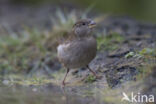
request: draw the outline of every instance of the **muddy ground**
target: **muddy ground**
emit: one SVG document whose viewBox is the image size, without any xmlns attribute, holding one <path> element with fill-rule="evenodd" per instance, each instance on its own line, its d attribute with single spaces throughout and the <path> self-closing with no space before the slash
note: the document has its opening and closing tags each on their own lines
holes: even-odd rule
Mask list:
<svg viewBox="0 0 156 104">
<path fill-rule="evenodd" d="M 60 85 L 60 84 L 64 74 L 65 74 L 64 68 L 62 68 L 55 55 L 54 56 L 55 58 L 45 63 L 50 68 L 50 71 L 40 68 L 38 70 L 26 69 L 29 71 L 24 71 L 24 75 L 21 71 L 15 73 L 15 78 L 11 76 L 7 76 L 8 72 L 4 75 L 3 67 L 1 67 L 0 96 L 0 104 L 74 104 L 119 104 L 123 103 L 126 104 L 130 104 L 127 102 L 121 102 L 122 96 L 123 91 L 129 94 L 132 92 L 139 93 L 153 94 L 156 96 L 155 70 L 156 62 L 156 24 L 145 23 L 139 22 L 132 18 L 125 16 L 110 16 L 98 13 L 95 15 L 92 13 L 87 15 L 90 18 L 94 18 L 100 21 L 95 31 L 95 37 L 97 38 L 98 46 L 98 52 L 96 57 L 90 64 L 91 68 L 98 74 L 103 78 L 96 80 L 88 70 L 84 68 L 77 70 L 71 71 L 68 77 L 67 81 L 70 82 L 63 90 Z M 47 5 L 36 7 L 32 7 L 21 5 L 10 5 L 3 3 L 5 4 L 0 4 L 0 37 L 6 35 L 17 34 L 17 36 L 20 36 L 21 32 L 25 31 L 25 27 L 36 28 L 40 31 L 50 31 L 54 26 L 53 21 L 52 23 L 51 18 L 56 17 L 54 12 L 58 9 L 55 6 Z M 59 10 L 65 11 L 67 14 L 71 12 L 71 5 Z M 74 9 L 75 15 L 83 13 L 81 10 Z M 32 72 L 34 76 L 38 76 L 32 79 L 28 77 Z M 26 76 L 26 79 L 22 77 L 20 76 Z M 40 78 L 39 76 L 44 76 L 44 78 Z M 2 59 L 5 56 L 1 56 Z"/>
</svg>

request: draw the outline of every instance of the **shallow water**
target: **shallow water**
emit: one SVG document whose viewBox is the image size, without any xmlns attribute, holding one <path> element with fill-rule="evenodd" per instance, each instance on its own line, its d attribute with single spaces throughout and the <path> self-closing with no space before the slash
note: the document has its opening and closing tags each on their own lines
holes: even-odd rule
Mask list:
<svg viewBox="0 0 156 104">
<path fill-rule="evenodd" d="M 92 92 L 91 87 L 87 86 L 89 87 L 84 86 L 80 87 L 67 87 L 63 88 L 56 86 L 51 85 L 53 84 L 46 84 L 48 85 L 40 86 L 25 86 L 13 85 L 7 86 L 1 85 L 0 88 L 0 104 L 101 104 L 98 99 L 97 100 L 98 96 L 97 94 L 97 98 L 94 93 Z"/>
</svg>

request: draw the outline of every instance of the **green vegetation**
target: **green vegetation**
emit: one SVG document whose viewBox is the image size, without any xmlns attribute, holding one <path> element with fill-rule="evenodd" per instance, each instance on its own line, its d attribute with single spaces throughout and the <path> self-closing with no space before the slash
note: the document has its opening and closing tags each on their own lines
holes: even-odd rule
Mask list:
<svg viewBox="0 0 156 104">
<path fill-rule="evenodd" d="M 156 57 L 156 49 L 147 48 L 143 48 L 143 49 L 137 52 L 132 52 L 132 51 L 126 54 L 125 57 L 126 58 L 134 57 L 137 58 L 149 58 L 154 57 L 152 58 Z"/>
<path fill-rule="evenodd" d="M 106 35 L 102 35 L 98 37 L 97 36 L 98 50 L 100 50 L 111 51 L 117 49 L 122 42 L 124 41 L 124 37 L 121 35 L 117 33 L 113 33 Z"/>
<path fill-rule="evenodd" d="M 77 19 L 75 14 L 76 13 L 72 11 L 69 15 L 66 15 L 58 9 L 56 12 L 56 18 L 53 18 L 52 21 L 54 26 L 53 27 L 51 31 L 41 31 L 37 29 L 33 28 L 32 29 L 25 27 L 25 31 L 20 33 L 20 35 L 14 33 L 1 35 L 0 38 L 0 49 L 1 47 L 0 54 L 0 75 L 1 75 L 5 76 L 6 74 L 13 73 L 28 73 L 32 74 L 36 71 L 40 69 L 45 69 L 50 71 L 48 72 L 50 72 L 53 62 L 56 61 L 56 47 L 60 41 L 62 41 L 63 38 L 67 37 L 69 30 L 71 30 L 73 24 Z"/>
<path fill-rule="evenodd" d="M 140 55 L 145 55 L 143 56 L 147 55 L 156 56 L 156 49 L 148 48 L 144 48 L 140 51 L 139 52 Z"/>
<path fill-rule="evenodd" d="M 156 49 L 154 48 L 144 48 L 139 51 L 133 52 L 132 51 L 126 54 L 125 57 L 125 58 L 129 59 L 127 58 L 133 58 L 142 59 L 142 61 L 141 66 L 137 66 L 139 67 L 137 68 L 140 74 L 137 75 L 137 79 L 141 79 L 146 77 L 147 75 L 151 73 L 153 68 L 155 64 L 156 58 Z"/>
<path fill-rule="evenodd" d="M 48 44 L 46 40 L 47 40 L 46 36 L 38 31 L 36 30 L 29 30 L 25 32 L 27 33 L 20 34 L 22 35 L 20 37 L 18 36 L 11 35 L 1 36 L 0 41 L 0 49 L 1 47 L 0 54 L 0 68 L 1 72 L 2 70 L 6 72 L 10 70 L 11 71 L 15 72 L 19 71 L 26 72 L 29 70 L 34 69 L 36 69 L 42 66 L 42 62 L 44 62 L 44 59 L 48 56 L 52 61 L 54 54 L 49 54 L 52 52 L 46 44 Z"/>
<path fill-rule="evenodd" d="M 91 75 L 87 76 L 87 78 L 85 80 L 86 83 L 93 83 L 96 79 L 97 78 L 93 75 Z"/>
<path fill-rule="evenodd" d="M 135 53 L 131 51 L 132 52 L 127 53 L 125 56 L 125 58 L 135 57 Z"/>
</svg>

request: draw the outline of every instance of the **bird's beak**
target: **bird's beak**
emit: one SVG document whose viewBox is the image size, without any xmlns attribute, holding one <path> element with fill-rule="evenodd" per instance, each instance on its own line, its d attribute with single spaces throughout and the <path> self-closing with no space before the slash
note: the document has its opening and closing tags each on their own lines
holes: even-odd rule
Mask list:
<svg viewBox="0 0 156 104">
<path fill-rule="evenodd" d="M 94 28 L 96 25 L 97 24 L 93 21 L 91 21 L 89 25 L 89 28 Z"/>
</svg>

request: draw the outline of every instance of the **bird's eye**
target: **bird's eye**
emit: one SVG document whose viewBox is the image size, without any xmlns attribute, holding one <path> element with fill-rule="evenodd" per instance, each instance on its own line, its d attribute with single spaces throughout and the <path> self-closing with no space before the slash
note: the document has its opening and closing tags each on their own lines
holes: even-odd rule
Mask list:
<svg viewBox="0 0 156 104">
<path fill-rule="evenodd" d="M 87 25 L 84 23 L 82 23 L 82 25 Z"/>
</svg>

